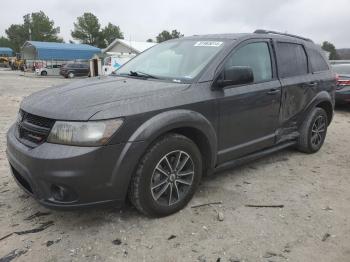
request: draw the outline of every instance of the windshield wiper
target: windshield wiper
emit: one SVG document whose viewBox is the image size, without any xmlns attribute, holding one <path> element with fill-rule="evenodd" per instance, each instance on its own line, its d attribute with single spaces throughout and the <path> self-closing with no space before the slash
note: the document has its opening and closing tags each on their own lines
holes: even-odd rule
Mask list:
<svg viewBox="0 0 350 262">
<path fill-rule="evenodd" d="M 153 75 L 139 71 L 130 71 L 130 76 L 143 77 L 156 79 L 160 79 L 159 78 Z"/>
</svg>

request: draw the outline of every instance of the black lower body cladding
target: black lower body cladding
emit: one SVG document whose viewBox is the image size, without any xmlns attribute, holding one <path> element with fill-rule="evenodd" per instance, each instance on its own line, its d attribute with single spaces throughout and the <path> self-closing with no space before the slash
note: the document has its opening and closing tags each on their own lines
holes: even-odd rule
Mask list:
<svg viewBox="0 0 350 262">
<path fill-rule="evenodd" d="M 18 185 L 42 204 L 48 207 L 57 208 L 70 208 L 90 206 L 109 203 L 115 206 L 120 206 L 124 203 L 132 171 L 131 167 L 137 163 L 139 156 L 137 152 L 143 150 L 143 143 L 141 142 L 118 144 L 99 147 L 80 147 L 61 145 L 48 143 L 44 143 L 35 148 L 30 148 L 18 141 L 14 134 L 14 126 L 10 128 L 7 137 L 7 154 L 12 173 Z M 129 154 L 127 148 L 131 148 L 133 152 Z M 124 161 L 125 156 L 128 161 Z"/>
</svg>

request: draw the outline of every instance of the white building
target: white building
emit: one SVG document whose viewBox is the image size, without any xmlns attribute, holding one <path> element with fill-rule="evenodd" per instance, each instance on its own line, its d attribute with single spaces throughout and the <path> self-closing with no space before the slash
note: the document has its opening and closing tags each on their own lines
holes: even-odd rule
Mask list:
<svg viewBox="0 0 350 262">
<path fill-rule="evenodd" d="M 104 75 L 108 75 L 117 69 L 122 65 L 140 53 L 153 46 L 157 43 L 146 42 L 130 41 L 122 39 L 116 39 L 107 47 L 102 51 L 106 56 L 103 62 L 102 70 Z"/>
<path fill-rule="evenodd" d="M 153 46 L 157 43 L 147 42 L 131 41 L 123 39 L 115 39 L 110 45 L 103 50 L 103 53 L 105 53 L 108 55 L 121 55 L 132 54 L 136 55 Z"/>
</svg>

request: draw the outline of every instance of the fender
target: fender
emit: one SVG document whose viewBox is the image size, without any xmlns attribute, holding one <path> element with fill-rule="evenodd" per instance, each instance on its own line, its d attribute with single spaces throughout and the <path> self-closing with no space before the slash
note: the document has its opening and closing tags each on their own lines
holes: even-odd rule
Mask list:
<svg viewBox="0 0 350 262">
<path fill-rule="evenodd" d="M 112 174 L 111 183 L 116 190 L 118 198 L 126 196 L 128 188 L 124 185 L 128 185 L 135 169 L 142 156 L 153 141 L 163 134 L 175 129 L 182 128 L 192 128 L 201 133 L 206 139 L 209 146 L 209 151 L 210 160 L 207 164 L 210 172 L 214 169 L 216 161 L 217 149 L 217 138 L 215 130 L 211 123 L 201 114 L 195 111 L 179 109 L 160 113 L 147 120 L 131 135 L 118 158 Z"/>
<path fill-rule="evenodd" d="M 147 141 L 148 145 L 161 135 L 174 129 L 181 128 L 193 128 L 200 132 L 205 136 L 207 141 L 210 146 L 211 162 L 210 166 L 214 167 L 216 161 L 217 143 L 217 138 L 215 130 L 210 122 L 201 114 L 197 112 L 190 110 L 186 110 L 180 109 L 178 110 L 174 110 L 161 113 L 153 117 L 140 126 L 131 136 L 129 139 L 129 142 L 143 141 Z"/>
<path fill-rule="evenodd" d="M 332 107 L 332 109 L 331 116 L 329 120 L 329 125 L 332 120 L 333 116 L 334 105 L 335 105 L 334 101 L 334 97 L 332 98 L 328 91 L 321 91 L 311 100 L 305 108 L 302 114 L 304 116 L 302 120 L 303 121 L 310 111 L 319 104 L 325 102 L 329 103 Z"/>
</svg>

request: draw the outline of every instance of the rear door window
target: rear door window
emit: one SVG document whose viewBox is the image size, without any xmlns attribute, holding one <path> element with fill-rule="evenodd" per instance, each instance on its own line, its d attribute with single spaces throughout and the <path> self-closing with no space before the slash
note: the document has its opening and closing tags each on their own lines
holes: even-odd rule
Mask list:
<svg viewBox="0 0 350 262">
<path fill-rule="evenodd" d="M 300 44 L 291 43 L 283 42 L 277 42 L 277 55 L 279 75 L 281 78 L 285 78 L 304 75 L 308 74 L 308 62 L 306 53 L 304 47 Z"/>
<path fill-rule="evenodd" d="M 250 43 L 240 48 L 231 55 L 225 65 L 226 69 L 233 66 L 247 66 L 251 68 L 253 72 L 254 78 L 255 83 L 261 82 L 268 81 L 272 79 L 272 66 L 270 54 L 269 47 L 267 42 L 256 42 L 254 43 Z"/>
<path fill-rule="evenodd" d="M 312 69 L 312 72 L 320 72 L 329 70 L 329 67 L 323 56 L 322 56 L 318 50 L 313 49 L 309 49 L 309 53 L 310 61 Z"/>
</svg>

